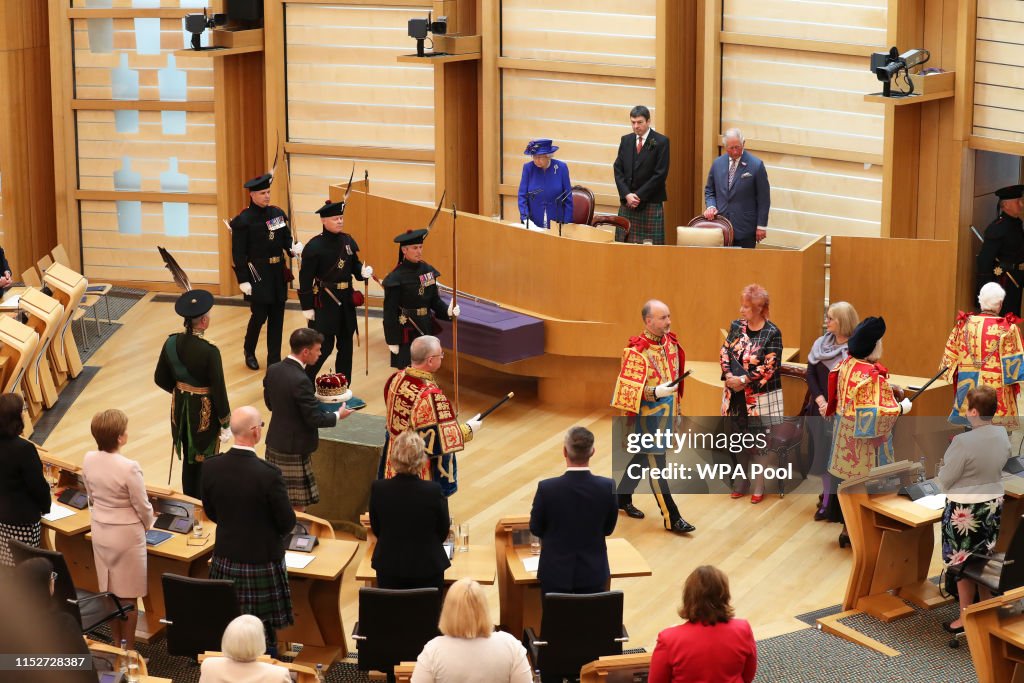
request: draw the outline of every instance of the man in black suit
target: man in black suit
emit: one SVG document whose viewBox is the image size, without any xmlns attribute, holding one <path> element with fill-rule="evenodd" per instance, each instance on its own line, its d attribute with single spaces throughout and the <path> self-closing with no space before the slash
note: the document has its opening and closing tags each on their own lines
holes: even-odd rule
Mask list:
<svg viewBox="0 0 1024 683">
<path fill-rule="evenodd" d="M 621 228 L 616 228 L 615 240 L 619 242 L 665 244 L 663 203 L 667 198 L 665 185 L 669 170 L 670 159 L 668 138 L 650 128 L 650 111 L 646 106 L 638 105 L 631 110 L 630 117 L 633 133 L 622 136 L 614 166 L 614 176 L 620 200 L 618 215 L 627 218 L 632 226 L 628 234 Z"/>
<path fill-rule="evenodd" d="M 592 474 L 588 463 L 594 452 L 594 436 L 588 429 L 577 426 L 569 430 L 564 440 L 563 451 L 567 469 L 563 475 L 539 482 L 531 510 L 530 531 L 543 540 L 538 572 L 542 593 L 594 593 L 606 590 L 610 575 L 605 538 L 614 531 L 618 512 L 613 479 Z"/>
<path fill-rule="evenodd" d="M 237 408 L 231 415 L 230 428 L 235 444 L 230 450 L 205 462 L 202 480 L 202 501 L 206 516 L 218 525 L 209 575 L 210 579 L 226 579 L 234 581 L 241 611 L 259 617 L 264 624 L 269 654 L 276 657 L 276 630 L 294 623 L 288 577 L 284 559 L 285 549 L 284 537 L 295 527 L 295 518 L 280 469 L 256 456 L 255 447 L 261 438 L 263 425 L 260 414 L 253 406 Z"/>
<path fill-rule="evenodd" d="M 391 458 L 396 473 L 393 478 L 376 480 L 371 483 L 369 510 L 371 528 L 377 539 L 372 558 L 372 567 L 376 570 L 378 587 L 400 589 L 432 587 L 443 589 L 445 571 L 451 564 L 442 545 L 449 533 L 450 521 L 447 499 L 436 481 L 422 480 L 418 476 L 427 459 L 423 438 L 416 431 L 405 431 L 394 440 Z"/>
<path fill-rule="evenodd" d="M 304 511 L 305 507 L 319 502 L 319 492 L 311 464 L 311 454 L 317 449 L 320 429 L 334 426 L 353 412 L 343 402 L 335 413 L 323 410 L 315 395 L 314 386 L 306 371 L 306 367 L 314 364 L 320 358 L 323 335 L 310 328 L 300 328 L 292 332 L 289 341 L 291 352 L 287 358 L 269 368 L 263 383 L 265 403 L 272 414 L 267 436 L 266 459 L 281 469 L 287 486 L 288 496 L 296 511 Z"/>
<path fill-rule="evenodd" d="M 765 238 L 770 208 L 770 186 L 764 163 L 755 156 L 745 151 L 745 140 L 740 130 L 734 128 L 726 131 L 722 141 L 726 152 L 713 162 L 709 172 L 705 189 L 706 209 L 703 216 L 709 220 L 720 214 L 730 221 L 734 230 L 734 247 L 753 248 Z"/>
</svg>

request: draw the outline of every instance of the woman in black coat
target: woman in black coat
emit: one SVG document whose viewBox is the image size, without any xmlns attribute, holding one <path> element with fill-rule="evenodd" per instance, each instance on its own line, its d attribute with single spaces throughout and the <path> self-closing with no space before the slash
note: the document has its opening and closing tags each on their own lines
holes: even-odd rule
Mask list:
<svg viewBox="0 0 1024 683">
<path fill-rule="evenodd" d="M 20 395 L 11 393 L 0 395 L 0 565 L 14 566 L 13 559 L 6 541 L 14 539 L 39 548 L 41 541 L 41 515 L 49 512 L 51 504 L 51 493 L 43 472 L 42 464 L 35 445 L 20 436 L 24 430 L 23 408 L 25 403 Z"/>
<path fill-rule="evenodd" d="M 426 458 L 422 436 L 410 430 L 396 437 L 390 459 L 397 472 L 396 477 L 372 481 L 369 505 L 371 528 L 377 539 L 372 560 L 379 587 L 398 589 L 437 587 L 443 590 L 445 569 L 451 565 L 443 546 L 451 526 L 447 501 L 436 481 L 423 481 L 417 476 Z"/>
</svg>

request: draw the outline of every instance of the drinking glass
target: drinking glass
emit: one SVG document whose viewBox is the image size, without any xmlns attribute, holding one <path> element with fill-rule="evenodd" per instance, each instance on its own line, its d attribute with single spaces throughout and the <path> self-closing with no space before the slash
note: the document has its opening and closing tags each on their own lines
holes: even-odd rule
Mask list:
<svg viewBox="0 0 1024 683">
<path fill-rule="evenodd" d="M 203 535 L 203 526 L 202 519 L 197 516 L 194 521 L 193 530 L 193 537 L 196 539 L 202 539 Z"/>
<path fill-rule="evenodd" d="M 541 542 L 540 538 L 532 534 L 530 536 L 530 551 L 531 555 L 539 555 L 541 551 Z"/>
<path fill-rule="evenodd" d="M 137 683 L 140 681 L 139 668 L 139 663 L 138 659 L 139 655 L 137 651 L 132 650 L 127 652 L 127 674 L 125 678 L 127 683 Z"/>
<path fill-rule="evenodd" d="M 459 552 L 468 552 L 469 546 L 470 523 L 464 522 L 459 525 L 459 531 L 460 545 Z"/>
</svg>

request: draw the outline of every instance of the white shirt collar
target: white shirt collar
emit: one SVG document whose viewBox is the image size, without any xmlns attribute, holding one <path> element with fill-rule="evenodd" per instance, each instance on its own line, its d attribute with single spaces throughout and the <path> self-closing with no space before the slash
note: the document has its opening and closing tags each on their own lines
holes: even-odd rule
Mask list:
<svg viewBox="0 0 1024 683">
<path fill-rule="evenodd" d="M 255 447 L 236 444 L 232 448 L 249 451 L 256 453 Z"/>
<path fill-rule="evenodd" d="M 566 469 L 567 472 L 572 471 L 591 471 L 591 468 L 588 466 L 568 466 Z"/>
<path fill-rule="evenodd" d="M 289 358 L 293 360 L 297 363 L 304 369 L 306 368 L 306 364 L 304 363 L 298 358 L 292 354 L 289 354 L 288 357 Z"/>
</svg>

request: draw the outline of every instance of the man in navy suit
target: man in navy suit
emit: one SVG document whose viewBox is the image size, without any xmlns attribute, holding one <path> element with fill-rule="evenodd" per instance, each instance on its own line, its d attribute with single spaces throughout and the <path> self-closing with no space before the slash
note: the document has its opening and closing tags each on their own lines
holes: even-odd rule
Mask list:
<svg viewBox="0 0 1024 683">
<path fill-rule="evenodd" d="M 614 531 L 618 512 L 613 479 L 592 474 L 588 463 L 594 452 L 594 435 L 585 428 L 577 426 L 569 430 L 564 440 L 563 451 L 567 469 L 562 476 L 540 481 L 533 503 L 530 520 L 530 532 L 542 539 L 542 549 L 539 561 L 538 575 L 543 593 L 594 593 L 606 590 L 610 575 L 605 538 Z"/>
<path fill-rule="evenodd" d="M 733 128 L 726 131 L 723 137 L 724 154 L 714 161 L 709 172 L 705 189 L 706 209 L 703 217 L 710 220 L 721 214 L 732 223 L 734 230 L 734 247 L 753 248 L 765 238 L 770 206 L 770 187 L 766 170 L 762 161 L 744 150 L 745 140 L 740 130 Z"/>
<path fill-rule="evenodd" d="M 666 183 L 670 165 L 669 139 L 650 127 L 650 111 L 646 106 L 638 105 L 629 112 L 633 133 L 622 136 L 613 168 L 615 181 L 620 201 L 619 215 L 630 220 L 630 230 L 628 234 L 621 228 L 616 228 L 615 241 L 641 244 L 647 241 L 653 244 L 665 244 L 663 203 L 667 200 Z"/>
</svg>

